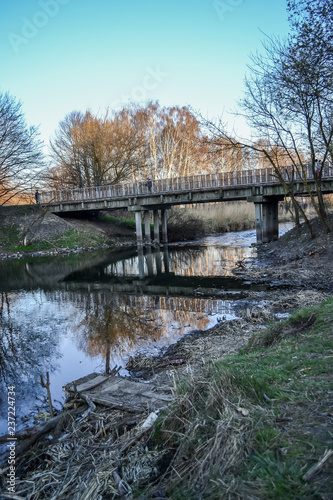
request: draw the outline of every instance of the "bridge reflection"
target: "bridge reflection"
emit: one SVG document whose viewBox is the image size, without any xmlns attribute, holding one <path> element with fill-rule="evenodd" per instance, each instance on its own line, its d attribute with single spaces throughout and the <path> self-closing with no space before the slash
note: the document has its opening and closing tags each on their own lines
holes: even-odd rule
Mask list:
<svg viewBox="0 0 333 500">
<path fill-rule="evenodd" d="M 90 268 L 87 273 L 81 274 L 90 278 L 100 280 L 108 278 L 118 278 L 123 277 L 127 279 L 134 278 L 143 279 L 147 277 L 160 276 L 161 280 L 165 274 L 166 275 L 201 277 L 218 276 L 233 276 L 233 269 L 237 268 L 237 263 L 252 258 L 254 250 L 251 248 L 241 246 L 237 247 L 221 246 L 220 247 L 191 245 L 186 247 L 172 247 L 172 246 L 153 249 L 149 247 L 144 250 L 141 248 L 126 259 L 120 260 L 114 260 L 108 263 L 103 263 Z M 75 276 L 75 273 L 70 275 Z"/>
</svg>

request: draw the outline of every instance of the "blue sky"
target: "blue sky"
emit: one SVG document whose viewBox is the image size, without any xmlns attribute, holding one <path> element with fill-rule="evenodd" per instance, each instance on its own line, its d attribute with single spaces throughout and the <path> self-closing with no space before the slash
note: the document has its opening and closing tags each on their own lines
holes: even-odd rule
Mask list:
<svg viewBox="0 0 333 500">
<path fill-rule="evenodd" d="M 143 103 L 149 100 L 157 100 L 164 106 L 188 105 L 210 118 L 222 116 L 244 135 L 243 124 L 227 117 L 228 110 L 235 108 L 237 99 L 241 98 L 244 87 L 244 79 L 250 54 L 260 49 L 264 34 L 285 37 L 288 32 L 286 0 L 154 0 L 2 0 L 0 6 L 0 90 L 9 92 L 21 101 L 28 124 L 39 126 L 41 137 L 47 144 L 61 120 L 73 110 L 90 110 L 94 113 L 103 113 L 107 107 L 117 109 L 131 101 Z"/>
</svg>

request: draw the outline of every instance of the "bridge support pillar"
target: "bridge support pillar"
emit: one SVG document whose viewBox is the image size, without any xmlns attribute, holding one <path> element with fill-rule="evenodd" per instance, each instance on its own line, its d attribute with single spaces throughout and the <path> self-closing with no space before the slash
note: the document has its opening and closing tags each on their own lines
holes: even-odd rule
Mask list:
<svg viewBox="0 0 333 500">
<path fill-rule="evenodd" d="M 264 205 L 262 206 L 263 222 L 263 243 L 269 242 L 278 239 L 278 201 L 274 200 L 262 204 Z"/>
<path fill-rule="evenodd" d="M 278 200 L 271 200 L 269 201 L 263 201 L 259 203 L 255 203 L 256 232 L 258 244 L 265 243 L 278 239 Z"/>
<path fill-rule="evenodd" d="M 158 247 L 156 250 L 155 256 L 155 260 L 157 273 L 158 275 L 162 273 L 162 261 L 160 248 Z"/>
<path fill-rule="evenodd" d="M 167 213 L 166 209 L 162 209 L 161 211 L 162 225 L 162 240 L 164 244 L 166 244 L 168 243 L 167 230 Z"/>
<path fill-rule="evenodd" d="M 141 211 L 137 211 L 135 212 L 136 230 L 137 242 L 138 246 L 142 246 L 143 244 L 142 222 L 141 217 Z"/>
<path fill-rule="evenodd" d="M 262 203 L 255 203 L 255 218 L 256 230 L 256 234 L 257 244 L 261 244 L 263 243 L 262 224 Z"/>
<path fill-rule="evenodd" d="M 160 243 L 160 236 L 159 219 L 159 215 L 158 210 L 154 210 L 154 243 L 155 245 L 159 245 Z"/>
<path fill-rule="evenodd" d="M 151 245 L 152 244 L 151 237 L 151 232 L 150 225 L 151 217 L 149 209 L 144 212 L 144 216 L 145 234 L 145 241 L 147 245 Z"/>
</svg>

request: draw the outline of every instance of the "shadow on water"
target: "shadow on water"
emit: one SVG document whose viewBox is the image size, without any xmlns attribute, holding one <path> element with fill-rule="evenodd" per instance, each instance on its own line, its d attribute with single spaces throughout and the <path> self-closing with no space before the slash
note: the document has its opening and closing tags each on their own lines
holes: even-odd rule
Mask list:
<svg viewBox="0 0 333 500">
<path fill-rule="evenodd" d="M 0 263 L 1 326 L 0 374 L 2 394 L 6 394 L 6 387 L 15 386 L 16 397 L 17 427 L 21 428 L 32 417 L 48 410 L 45 392 L 40 385 L 40 375 L 49 371 L 54 407 L 60 407 L 63 400 L 62 385 L 93 372 L 110 371 L 115 365 L 124 367 L 129 357 L 140 352 L 153 355 L 193 329 L 206 329 L 214 325 L 218 319 L 231 319 L 235 317 L 235 302 L 243 298 L 254 288 L 231 273 L 239 261 L 249 264 L 256 258 L 256 249 L 250 246 L 253 240 L 246 232 L 224 237 L 211 237 L 201 242 L 186 245 L 173 245 L 163 249 L 153 249 L 137 252 L 136 248 L 114 252 L 98 252 L 57 257 Z M 0 407 L 0 434 L 7 433 L 7 400 L 3 398 Z M 128 372 L 123 367 L 120 373 L 124 375 Z M 264 292 L 264 286 L 256 289 Z"/>
</svg>

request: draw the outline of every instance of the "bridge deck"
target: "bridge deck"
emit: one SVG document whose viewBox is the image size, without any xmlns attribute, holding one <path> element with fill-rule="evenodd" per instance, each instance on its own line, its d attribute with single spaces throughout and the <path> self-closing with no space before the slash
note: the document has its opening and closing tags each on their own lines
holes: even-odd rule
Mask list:
<svg viewBox="0 0 333 500">
<path fill-rule="evenodd" d="M 74 210 L 87 210 L 99 207 L 88 204 L 92 202 L 115 201 L 114 207 L 110 202 L 108 208 L 118 208 L 122 205 L 121 200 L 125 202 L 124 207 L 129 208 L 130 205 L 151 204 L 156 205 L 216 201 L 216 197 L 203 196 L 205 192 L 219 191 L 220 198 L 235 199 L 246 199 L 254 195 L 265 194 L 263 187 L 277 187 L 281 189 L 265 191 L 267 195 L 284 195 L 282 183 L 277 177 L 272 168 L 266 169 L 256 169 L 237 172 L 225 172 L 176 178 L 158 179 L 154 180 L 150 188 L 145 181 L 66 190 L 45 192 L 41 194 L 41 203 L 53 205 L 54 211 L 67 211 L 66 204 L 71 204 Z M 295 186 L 299 185 L 300 194 L 305 194 L 301 177 L 287 166 L 283 171 L 283 179 L 288 183 L 294 182 Z M 321 177 L 324 189 L 328 189 L 328 192 L 332 192 L 332 182 L 328 185 L 325 181 L 333 181 L 333 166 L 328 166 L 323 168 Z M 312 170 L 309 166 L 303 175 L 314 188 L 314 178 Z M 189 192 L 199 194 L 194 200 L 187 196 Z M 182 195 L 167 199 L 163 197 L 171 194 Z M 242 188 L 242 193 L 235 192 Z M 260 188 L 256 192 L 255 188 Z"/>
</svg>

